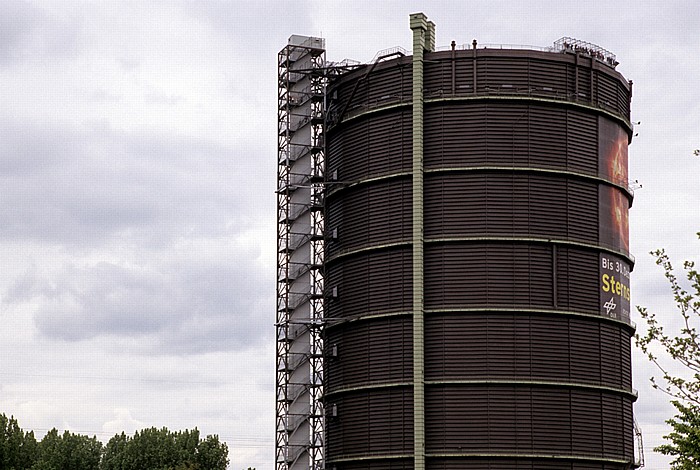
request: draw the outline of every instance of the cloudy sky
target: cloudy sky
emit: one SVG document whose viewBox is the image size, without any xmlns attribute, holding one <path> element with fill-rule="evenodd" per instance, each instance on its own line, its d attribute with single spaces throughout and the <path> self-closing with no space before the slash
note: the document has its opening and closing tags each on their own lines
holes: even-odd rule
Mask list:
<svg viewBox="0 0 700 470">
<path fill-rule="evenodd" d="M 437 25 L 437 45 L 446 47 L 451 41 L 546 46 L 564 35 L 590 41 L 616 53 L 621 65 L 617 69 L 634 82 L 633 121 L 642 121 L 630 150 L 630 177 L 640 181 L 631 215 L 632 249 L 638 260 L 632 279 L 633 302 L 667 313 L 673 306 L 662 275 L 647 252 L 664 245 L 675 259 L 700 258 L 695 232 L 700 231 L 700 159 L 691 155 L 700 145 L 700 4 L 694 0 L 654 2 L 520 1 L 228 1 L 88 2 L 4 0 L 0 2 L 0 352 L 0 412 L 16 415 L 23 427 L 42 433 L 55 427 L 109 439 L 114 433 L 154 426 L 176 429 L 199 427 L 204 434 L 218 433 L 231 449 L 232 468 L 273 469 L 274 452 L 275 183 L 276 171 L 276 55 L 291 34 L 325 36 L 330 60 L 370 60 L 377 51 L 398 45 L 410 49 L 409 12 L 424 11 Z M 664 396 L 649 388 L 650 368 L 638 354 L 635 359 L 636 414 L 644 433 L 647 469 L 666 469 L 668 460 L 651 452 L 667 429 L 663 423 L 673 412 Z"/>
</svg>

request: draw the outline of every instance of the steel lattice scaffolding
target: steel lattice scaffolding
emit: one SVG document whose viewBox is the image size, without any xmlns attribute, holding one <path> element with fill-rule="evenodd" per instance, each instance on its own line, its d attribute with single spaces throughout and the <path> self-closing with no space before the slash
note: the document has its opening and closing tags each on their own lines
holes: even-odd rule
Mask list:
<svg viewBox="0 0 700 470">
<path fill-rule="evenodd" d="M 323 205 L 324 156 L 323 133 L 324 128 L 325 46 L 323 39 L 293 35 L 278 56 L 278 185 L 277 190 L 278 214 L 277 304 L 276 421 L 276 470 L 320 470 L 323 466 L 323 442 L 324 432 L 321 396 L 323 391 L 322 346 L 321 332 L 323 315 L 323 240 L 324 228 Z"/>
</svg>

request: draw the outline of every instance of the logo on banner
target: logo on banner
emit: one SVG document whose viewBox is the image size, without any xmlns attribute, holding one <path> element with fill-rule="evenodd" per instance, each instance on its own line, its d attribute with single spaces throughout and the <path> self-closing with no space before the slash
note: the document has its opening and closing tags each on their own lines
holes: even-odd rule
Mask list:
<svg viewBox="0 0 700 470">
<path fill-rule="evenodd" d="M 614 311 L 617 306 L 614 301 L 614 297 L 611 297 L 609 301 L 604 304 L 603 307 L 606 311 L 606 312 L 610 317 L 611 312 Z"/>
</svg>

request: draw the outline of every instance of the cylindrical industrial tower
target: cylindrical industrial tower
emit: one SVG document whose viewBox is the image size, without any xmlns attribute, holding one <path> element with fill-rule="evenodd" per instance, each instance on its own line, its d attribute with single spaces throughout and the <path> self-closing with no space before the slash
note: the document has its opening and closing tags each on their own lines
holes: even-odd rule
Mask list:
<svg viewBox="0 0 700 470">
<path fill-rule="evenodd" d="M 327 234 L 325 264 L 324 400 L 326 420 L 325 460 L 328 470 L 477 469 L 621 470 L 635 467 L 630 338 L 634 329 L 630 322 L 628 211 L 632 201 L 627 175 L 627 147 L 632 134 L 630 118 L 631 83 L 615 70 L 615 57 L 600 47 L 566 38 L 547 50 L 465 47 L 434 51 L 434 27 L 422 14 L 410 15 L 414 39 L 413 54 L 361 67 L 332 80 L 327 91 L 325 220 Z"/>
</svg>

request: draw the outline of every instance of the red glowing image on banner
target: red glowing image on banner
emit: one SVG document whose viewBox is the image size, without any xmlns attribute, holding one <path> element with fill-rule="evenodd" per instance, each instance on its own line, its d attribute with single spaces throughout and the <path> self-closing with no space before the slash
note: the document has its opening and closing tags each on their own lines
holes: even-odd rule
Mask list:
<svg viewBox="0 0 700 470">
<path fill-rule="evenodd" d="M 600 169 L 600 176 L 619 186 L 628 187 L 628 135 L 619 124 L 601 117 L 599 130 L 600 143 L 599 147 Z M 609 245 L 614 248 L 629 252 L 629 220 L 628 216 L 629 206 L 628 194 L 616 187 L 601 187 L 600 201 L 601 207 L 601 243 Z"/>
<path fill-rule="evenodd" d="M 620 245 L 623 250 L 629 252 L 629 219 L 628 215 L 629 207 L 629 202 L 626 195 L 619 191 L 612 190 L 611 194 L 612 196 L 611 207 L 613 226 L 613 231 L 616 232 Z"/>
</svg>

